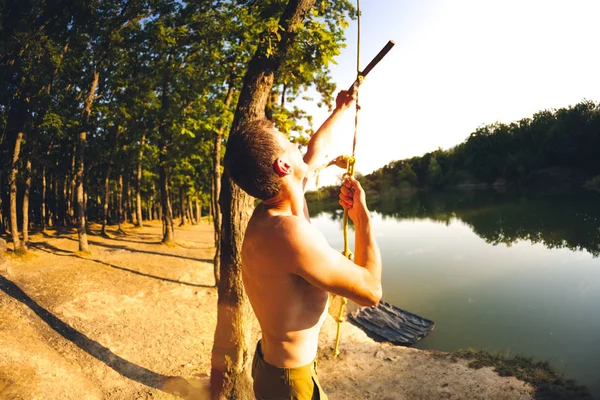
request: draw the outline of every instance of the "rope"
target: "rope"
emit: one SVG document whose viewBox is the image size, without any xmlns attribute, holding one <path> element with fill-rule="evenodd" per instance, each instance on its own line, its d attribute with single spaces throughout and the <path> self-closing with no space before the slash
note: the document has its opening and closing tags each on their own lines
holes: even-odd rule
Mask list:
<svg viewBox="0 0 600 400">
<path fill-rule="evenodd" d="M 362 82 L 363 76 L 360 70 L 360 0 L 357 0 L 357 78 L 352 89 L 355 93 L 355 100 L 356 108 L 354 122 L 354 132 L 352 152 L 352 156 L 343 156 L 347 163 L 346 171 L 342 177 L 343 181 L 344 180 L 354 177 L 355 161 L 356 163 L 355 154 L 357 141 L 358 127 L 358 116 L 360 108 L 358 94 L 359 96 L 359 87 Z M 341 335 L 341 325 L 345 320 L 345 312 L 347 301 L 342 295 L 341 299 L 339 311 L 334 318 L 337 324 L 335 344 L 333 352 L 334 359 L 339 355 L 339 346 Z M 344 208 L 343 221 L 343 229 L 344 249 L 342 254 L 350 260 L 352 260 L 353 254 L 350 250 L 348 228 L 348 210 Z M 332 294 L 331 301 L 338 296 Z"/>
</svg>

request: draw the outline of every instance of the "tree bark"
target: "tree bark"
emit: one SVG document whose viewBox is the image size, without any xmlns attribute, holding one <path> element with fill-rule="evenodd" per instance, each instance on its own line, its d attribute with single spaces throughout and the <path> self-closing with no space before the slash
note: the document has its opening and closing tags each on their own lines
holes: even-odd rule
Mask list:
<svg viewBox="0 0 600 400">
<path fill-rule="evenodd" d="M 116 151 L 118 136 L 119 128 L 115 127 L 110 136 L 111 140 L 110 151 L 109 157 L 107 163 L 107 167 L 104 182 L 103 210 L 102 215 L 102 223 L 101 234 L 104 236 L 108 236 L 106 229 L 107 224 L 108 220 L 109 211 L 110 193 L 110 177 L 113 161 L 114 155 Z"/>
<path fill-rule="evenodd" d="M 136 227 L 143 227 L 142 205 L 141 196 L 141 188 L 142 170 L 143 152 L 145 144 L 145 134 L 142 135 L 138 155 L 136 177 Z M 150 215 L 147 217 L 150 218 Z"/>
<path fill-rule="evenodd" d="M 92 82 L 84 103 L 85 105 L 82 115 L 83 125 L 83 130 L 79 133 L 77 145 L 76 175 L 77 217 L 77 228 L 79 240 L 79 252 L 89 253 L 89 246 L 87 238 L 84 192 L 84 163 L 85 149 L 87 138 L 87 131 L 89 128 L 89 121 L 91 110 L 99 80 L 99 72 L 94 68 L 92 75 Z"/>
<path fill-rule="evenodd" d="M 159 168 L 159 173 L 161 197 L 161 210 L 163 225 L 163 236 L 162 243 L 169 244 L 174 242 L 174 234 L 173 217 L 171 203 L 169 193 L 168 178 L 166 168 Z"/>
<path fill-rule="evenodd" d="M 10 226 L 14 247 L 14 253 L 18 255 L 23 255 L 27 253 L 27 248 L 24 243 L 20 240 L 19 236 L 17 210 L 17 185 L 18 161 L 21 148 L 21 144 L 23 139 L 23 132 L 18 132 L 16 138 L 13 150 L 13 154 L 11 166 L 11 171 L 9 179 L 10 193 L 9 201 L 10 211 Z"/>
<path fill-rule="evenodd" d="M 121 225 L 121 221 L 123 217 L 123 177 L 121 172 L 118 177 L 117 188 L 117 221 L 118 227 L 117 231 L 120 233 L 124 232 L 123 231 Z"/>
<path fill-rule="evenodd" d="M 186 189 L 184 184 L 180 188 L 180 201 L 181 221 L 180 226 L 182 226 L 187 225 L 186 204 Z"/>
<path fill-rule="evenodd" d="M 79 242 L 79 251 L 85 253 L 90 253 L 87 236 L 86 227 L 86 222 L 84 194 L 83 179 L 84 181 L 84 157 L 87 135 L 86 131 L 81 131 L 78 136 L 77 153 L 76 191 L 76 205 L 77 227 Z"/>
<path fill-rule="evenodd" d="M 212 191 L 211 196 L 211 207 L 213 215 L 213 221 L 215 245 L 214 266 L 214 274 L 215 282 L 218 282 L 220 278 L 220 256 L 222 224 L 222 220 L 221 211 L 219 203 L 219 196 L 221 189 L 221 150 L 223 137 L 227 124 L 223 121 L 215 137 L 214 144 L 213 177 L 212 178 L 211 187 Z M 233 97 L 235 89 L 234 80 L 235 80 L 234 71 L 231 72 L 228 84 L 229 85 L 225 105 L 227 109 L 230 107 Z"/>
<path fill-rule="evenodd" d="M 198 212 L 198 208 L 199 202 L 197 194 L 195 197 L 195 214 L 194 211 L 194 205 L 193 205 L 191 196 L 188 196 L 188 209 L 191 217 L 190 220 L 191 220 L 193 225 L 195 225 L 199 224 L 200 220 L 200 216 Z"/>
<path fill-rule="evenodd" d="M 123 189 L 125 197 L 124 199 L 123 218 L 123 222 L 129 222 L 133 223 L 132 218 L 132 213 L 131 211 L 133 208 L 131 204 L 131 198 L 132 200 L 131 193 L 129 174 L 125 176 Z"/>
<path fill-rule="evenodd" d="M 249 343 L 251 328 L 251 309 L 243 287 L 241 265 L 241 248 L 246 227 L 255 201 L 233 183 L 226 172 L 222 180 L 222 187 L 219 201 L 223 216 L 223 234 L 221 240 L 221 278 L 218 284 L 218 302 L 217 321 L 211 363 L 211 391 L 213 399 L 254 399 L 249 372 L 251 347 Z M 266 102 L 273 84 L 274 76 L 294 37 L 297 29 L 315 0 L 290 0 L 279 21 L 281 39 L 278 43 L 274 54 L 268 57 L 259 48 L 250 62 L 244 81 L 230 133 L 230 137 L 235 134 L 242 123 L 264 117 Z"/>
<path fill-rule="evenodd" d="M 29 242 L 29 199 L 31 184 L 32 176 L 31 152 L 31 148 L 27 153 L 26 163 L 25 168 L 25 185 L 23 194 L 22 209 L 22 222 L 23 244 L 25 247 Z"/>
<path fill-rule="evenodd" d="M 107 236 L 106 227 L 108 219 L 108 215 L 110 196 L 110 190 L 109 185 L 110 181 L 109 179 L 110 177 L 111 163 L 109 162 L 105 176 L 104 183 L 104 187 L 103 210 L 103 215 L 101 233 L 103 236 Z"/>
<path fill-rule="evenodd" d="M 3 178 L 4 166 L 0 166 L 0 234 L 4 234 L 5 232 L 4 220 L 3 205 L 3 192 L 2 194 L 3 184 L 2 186 Z"/>
<path fill-rule="evenodd" d="M 41 203 L 41 227 L 43 232 L 46 228 L 46 224 L 47 224 L 46 220 L 47 216 L 46 201 L 47 192 L 46 171 L 46 167 L 45 164 L 42 168 L 42 180 Z"/>
<path fill-rule="evenodd" d="M 70 184 L 67 190 L 67 213 L 68 225 L 72 224 L 76 217 L 74 206 L 77 202 L 77 183 L 76 162 L 77 150 L 78 152 L 77 144 L 75 144 L 73 150 L 72 160 L 71 165 L 71 179 Z"/>
<path fill-rule="evenodd" d="M 166 69 L 162 81 L 161 110 L 162 115 L 159 127 L 160 142 L 159 149 L 159 174 L 161 197 L 161 203 L 163 227 L 163 236 L 162 243 L 169 244 L 174 242 L 174 235 L 173 216 L 170 199 L 169 192 L 167 163 L 168 159 L 168 146 L 170 142 L 170 133 L 166 116 L 169 105 L 169 97 L 168 93 L 170 81 Z M 167 56 L 167 64 L 168 64 L 170 56 Z"/>
</svg>

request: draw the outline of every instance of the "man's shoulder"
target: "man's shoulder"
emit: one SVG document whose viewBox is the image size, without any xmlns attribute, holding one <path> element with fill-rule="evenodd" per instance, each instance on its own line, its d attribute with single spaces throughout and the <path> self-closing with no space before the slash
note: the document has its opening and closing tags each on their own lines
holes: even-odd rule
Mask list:
<svg viewBox="0 0 600 400">
<path fill-rule="evenodd" d="M 276 215 L 274 216 L 264 216 L 252 222 L 253 228 L 248 232 L 252 237 L 262 241 L 265 240 L 274 245 L 302 241 L 303 237 L 320 235 L 320 232 L 306 220 L 305 216 L 287 215 Z"/>
</svg>

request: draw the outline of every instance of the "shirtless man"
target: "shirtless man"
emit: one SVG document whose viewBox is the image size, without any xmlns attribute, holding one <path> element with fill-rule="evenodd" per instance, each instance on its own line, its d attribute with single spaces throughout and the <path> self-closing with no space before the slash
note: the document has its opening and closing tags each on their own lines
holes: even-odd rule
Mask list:
<svg viewBox="0 0 600 400">
<path fill-rule="evenodd" d="M 309 173 L 325 161 L 326 153 L 334 138 L 332 127 L 354 100 L 351 93 L 343 91 L 337 96 L 335 110 L 310 140 L 306 154 L 303 158 L 296 145 L 290 142 L 266 120 L 252 121 L 229 139 L 225 165 L 232 179 L 249 194 L 262 200 L 255 210 L 248 224 L 242 250 L 244 286 L 262 330 L 262 340 L 258 343 L 253 365 L 254 391 L 257 399 L 327 399 L 317 379 L 315 358 L 317 352 L 319 332 L 327 313 L 328 292 L 346 297 L 361 305 L 376 305 L 382 296 L 381 279 L 381 259 L 371 227 L 364 191 L 358 181 L 352 178 L 345 181 L 341 188 L 339 201 L 354 223 L 356 252 L 354 262 L 347 259 L 337 250 L 330 247 L 322 234 L 310 224 L 304 193 Z"/>
</svg>

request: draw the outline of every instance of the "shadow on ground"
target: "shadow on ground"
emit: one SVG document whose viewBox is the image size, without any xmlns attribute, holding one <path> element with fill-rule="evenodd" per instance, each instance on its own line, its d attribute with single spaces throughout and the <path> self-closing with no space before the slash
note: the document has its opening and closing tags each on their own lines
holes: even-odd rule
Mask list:
<svg viewBox="0 0 600 400">
<path fill-rule="evenodd" d="M 113 264 L 100 260 L 88 257 L 84 257 L 74 253 L 43 242 L 30 242 L 29 247 L 52 254 L 59 256 L 73 257 L 94 262 L 116 269 L 137 275 L 164 281 L 188 286 L 204 288 L 213 288 L 213 285 L 209 285 L 186 282 L 168 278 L 153 275 L 130 269 Z"/>
<path fill-rule="evenodd" d="M 0 290 L 28 307 L 50 327 L 64 338 L 68 340 L 87 353 L 97 359 L 123 376 L 147 386 L 187 399 L 202 399 L 207 398 L 206 387 L 199 381 L 193 380 L 189 381 L 181 377 L 162 375 L 135 364 L 117 355 L 107 348 L 78 331 L 41 306 L 30 297 L 13 282 L 0 274 Z"/>
</svg>

